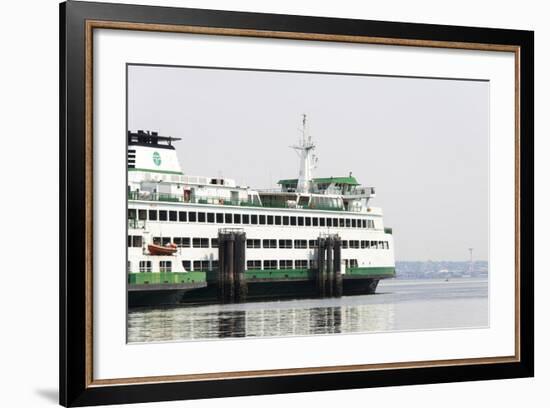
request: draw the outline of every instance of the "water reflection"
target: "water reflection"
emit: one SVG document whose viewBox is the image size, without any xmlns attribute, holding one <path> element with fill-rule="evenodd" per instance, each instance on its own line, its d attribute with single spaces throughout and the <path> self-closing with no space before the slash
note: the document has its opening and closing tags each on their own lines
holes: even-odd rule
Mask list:
<svg viewBox="0 0 550 408">
<path fill-rule="evenodd" d="M 486 327 L 488 323 L 488 281 L 465 281 L 458 282 L 392 282 L 379 286 L 379 294 L 373 295 L 344 297 L 340 299 L 317 299 L 202 306 L 186 306 L 166 308 L 130 310 L 128 317 L 128 342 L 169 341 L 203 339 L 256 337 L 299 336 L 323 334 L 352 333 L 399 330 L 415 330 L 470 327 Z"/>
<path fill-rule="evenodd" d="M 186 339 L 204 339 L 238 337 L 259 337 L 298 336 L 316 334 L 330 334 L 388 330 L 393 327 L 394 315 L 394 304 L 360 305 L 346 305 L 319 307 L 281 307 L 277 305 L 261 303 L 263 304 L 181 307 L 133 311 L 129 313 L 128 336 L 130 342 L 168 341 Z M 239 308 L 231 311 L 230 307 Z"/>
</svg>

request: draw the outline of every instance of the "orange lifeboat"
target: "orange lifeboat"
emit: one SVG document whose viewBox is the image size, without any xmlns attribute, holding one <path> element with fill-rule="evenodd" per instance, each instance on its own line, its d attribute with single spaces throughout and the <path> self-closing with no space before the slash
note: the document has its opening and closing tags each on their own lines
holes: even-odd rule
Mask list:
<svg viewBox="0 0 550 408">
<path fill-rule="evenodd" d="M 148 244 L 148 250 L 151 255 L 172 255 L 177 251 L 177 247 L 174 243 L 170 243 L 164 246 L 163 246 L 155 244 Z"/>
</svg>

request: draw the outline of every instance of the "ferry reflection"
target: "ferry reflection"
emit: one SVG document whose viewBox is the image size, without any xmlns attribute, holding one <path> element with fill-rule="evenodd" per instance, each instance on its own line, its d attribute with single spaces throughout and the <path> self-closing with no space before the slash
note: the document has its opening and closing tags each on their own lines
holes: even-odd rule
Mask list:
<svg viewBox="0 0 550 408">
<path fill-rule="evenodd" d="M 165 341 L 203 339 L 255 337 L 298 336 L 322 334 L 350 333 L 391 330 L 394 325 L 394 305 L 390 303 L 365 305 L 356 304 L 340 305 L 333 301 L 327 306 L 321 306 L 322 302 L 313 299 L 306 305 L 302 304 L 298 307 L 274 307 L 274 305 L 242 304 L 143 310 L 132 312 L 129 317 L 128 336 L 132 342 Z"/>
</svg>

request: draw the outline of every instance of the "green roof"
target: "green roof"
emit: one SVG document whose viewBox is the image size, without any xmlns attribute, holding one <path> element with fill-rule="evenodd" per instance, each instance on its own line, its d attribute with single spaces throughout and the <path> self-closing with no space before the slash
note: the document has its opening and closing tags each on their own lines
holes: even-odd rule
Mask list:
<svg viewBox="0 0 550 408">
<path fill-rule="evenodd" d="M 313 182 L 317 184 L 328 184 L 332 183 L 339 184 L 355 185 L 359 185 L 355 177 L 351 176 L 346 177 L 339 177 L 317 178 L 313 178 Z M 298 179 L 285 179 L 283 180 L 279 180 L 277 184 L 284 185 L 294 185 L 298 183 Z"/>
</svg>

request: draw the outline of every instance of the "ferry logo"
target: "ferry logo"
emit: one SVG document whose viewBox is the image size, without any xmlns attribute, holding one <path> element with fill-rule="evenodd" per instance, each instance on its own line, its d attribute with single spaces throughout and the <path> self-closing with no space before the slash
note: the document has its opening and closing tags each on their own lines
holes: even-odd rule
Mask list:
<svg viewBox="0 0 550 408">
<path fill-rule="evenodd" d="M 158 152 L 154 152 L 153 155 L 153 162 L 154 162 L 156 166 L 160 166 L 161 162 L 161 158 L 159 153 Z"/>
</svg>

